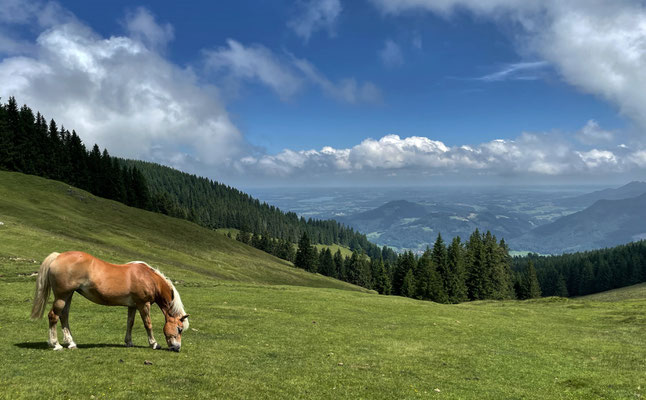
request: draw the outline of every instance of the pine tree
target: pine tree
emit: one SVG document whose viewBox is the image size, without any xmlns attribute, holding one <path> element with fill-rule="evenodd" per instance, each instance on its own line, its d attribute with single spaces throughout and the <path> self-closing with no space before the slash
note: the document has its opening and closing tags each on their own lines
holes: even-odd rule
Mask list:
<svg viewBox="0 0 646 400">
<path fill-rule="evenodd" d="M 329 248 L 326 248 L 320 252 L 319 261 L 319 273 L 320 273 L 326 276 L 335 277 L 336 270 L 332 254 Z"/>
<path fill-rule="evenodd" d="M 346 262 L 350 282 L 357 285 L 367 288 L 372 288 L 372 278 L 369 258 L 361 251 L 355 250 L 352 254 L 347 263 Z"/>
<path fill-rule="evenodd" d="M 392 283 L 393 287 L 393 293 L 402 295 L 402 287 L 404 279 L 409 270 L 414 274 L 416 268 L 416 262 L 415 257 L 412 252 L 409 251 L 399 255 L 393 274 L 393 279 Z M 412 288 L 413 296 L 416 288 Z M 414 281 L 414 275 L 413 276 Z"/>
<path fill-rule="evenodd" d="M 409 269 L 404 276 L 401 286 L 399 294 L 406 297 L 414 297 L 415 293 L 416 286 L 413 271 L 412 269 Z"/>
<path fill-rule="evenodd" d="M 383 261 L 380 256 L 379 258 L 373 258 L 371 261 L 371 266 L 374 282 L 374 289 L 378 291 L 378 293 L 387 295 L 390 294 L 392 289 L 390 280 Z"/>
<path fill-rule="evenodd" d="M 518 299 L 528 299 L 537 298 L 541 296 L 541 291 L 536 272 L 533 262 L 529 261 L 525 269 L 520 277 Z"/>
<path fill-rule="evenodd" d="M 338 249 L 334 256 L 334 262 L 336 270 L 336 275 L 340 280 L 347 281 L 348 279 L 344 261 L 341 251 Z"/>
<path fill-rule="evenodd" d="M 434 244 L 431 257 L 435 268 L 440 288 L 433 290 L 437 293 L 435 296 L 437 300 L 433 300 L 435 301 L 444 303 L 448 302 L 448 294 L 449 282 L 451 274 L 448 263 L 448 255 L 446 246 L 440 233 L 439 232 L 436 241 Z"/>
<path fill-rule="evenodd" d="M 491 270 L 492 292 L 492 298 L 497 299 L 508 299 L 516 297 L 513 288 L 511 269 L 511 258 L 509 255 L 509 250 L 503 238 L 498 245 L 495 235 L 487 245 L 488 250 L 491 254 L 490 258 L 492 262 Z"/>
<path fill-rule="evenodd" d="M 0 169 L 11 169 L 11 162 L 10 158 L 13 151 L 13 136 L 9 128 L 8 117 L 6 112 L 4 106 L 0 104 Z"/>
<path fill-rule="evenodd" d="M 482 238 L 477 228 L 470 237 L 466 247 L 466 256 L 468 268 L 467 273 L 466 284 L 468 292 L 468 296 L 470 300 L 479 300 L 487 298 L 488 290 L 488 276 L 485 264 Z"/>
<path fill-rule="evenodd" d="M 558 276 L 556 290 L 554 294 L 556 296 L 564 297 L 568 297 L 568 292 L 566 282 L 564 278 L 560 273 Z"/>
<path fill-rule="evenodd" d="M 311 244 L 310 239 L 307 232 L 303 232 L 300 241 L 299 239 L 298 249 L 296 253 L 294 264 L 296 267 L 304 269 L 308 271 L 314 272 L 316 271 L 317 263 L 315 249 Z"/>
<path fill-rule="evenodd" d="M 468 300 L 466 283 L 464 259 L 464 251 L 459 235 L 452 239 L 452 242 L 448 249 L 447 260 L 448 269 L 447 270 L 447 275 L 445 279 L 445 283 L 447 291 L 448 301 L 451 303 L 456 303 L 463 302 Z"/>
<path fill-rule="evenodd" d="M 439 273 L 435 262 L 433 253 L 427 248 L 427 249 L 417 262 L 417 267 L 414 274 L 416 289 L 416 297 L 420 299 L 430 300 L 436 302 L 445 303 L 449 300 L 443 285 L 443 280 Z"/>
</svg>

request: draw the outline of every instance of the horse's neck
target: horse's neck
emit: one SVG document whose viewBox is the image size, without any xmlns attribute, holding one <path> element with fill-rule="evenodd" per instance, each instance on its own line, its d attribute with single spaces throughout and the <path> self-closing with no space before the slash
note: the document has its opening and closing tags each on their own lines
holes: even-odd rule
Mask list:
<svg viewBox="0 0 646 400">
<path fill-rule="evenodd" d="M 157 277 L 157 292 L 155 298 L 155 302 L 160 308 L 165 315 L 169 315 L 171 308 L 172 298 L 173 294 L 173 290 L 169 282 L 165 279 L 157 274 L 155 274 Z"/>
</svg>

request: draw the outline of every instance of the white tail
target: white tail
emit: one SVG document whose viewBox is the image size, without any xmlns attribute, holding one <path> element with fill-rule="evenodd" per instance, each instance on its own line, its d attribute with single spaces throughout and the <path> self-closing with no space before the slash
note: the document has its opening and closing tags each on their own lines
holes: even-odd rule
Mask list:
<svg viewBox="0 0 646 400">
<path fill-rule="evenodd" d="M 32 320 L 42 318 L 51 289 L 49 279 L 49 271 L 51 263 L 58 257 L 60 253 L 53 252 L 45 259 L 41 265 L 38 273 L 35 293 L 31 315 Z"/>
</svg>

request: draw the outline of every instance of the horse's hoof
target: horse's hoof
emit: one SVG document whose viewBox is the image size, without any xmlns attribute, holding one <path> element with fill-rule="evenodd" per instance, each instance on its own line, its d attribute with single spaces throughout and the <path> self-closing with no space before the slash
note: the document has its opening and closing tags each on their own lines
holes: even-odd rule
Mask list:
<svg viewBox="0 0 646 400">
<path fill-rule="evenodd" d="M 131 341 L 130 343 L 125 343 L 125 347 L 134 347 L 134 345 Z"/>
<path fill-rule="evenodd" d="M 154 343 L 156 344 L 152 345 L 152 349 L 156 350 L 160 350 L 162 348 L 158 343 Z"/>
<path fill-rule="evenodd" d="M 54 345 L 53 349 L 54 351 L 58 351 L 63 350 L 63 346 L 61 346 L 61 345 L 57 343 L 58 344 Z"/>
<path fill-rule="evenodd" d="M 68 345 L 68 349 L 77 349 L 77 345 L 73 342 Z"/>
</svg>

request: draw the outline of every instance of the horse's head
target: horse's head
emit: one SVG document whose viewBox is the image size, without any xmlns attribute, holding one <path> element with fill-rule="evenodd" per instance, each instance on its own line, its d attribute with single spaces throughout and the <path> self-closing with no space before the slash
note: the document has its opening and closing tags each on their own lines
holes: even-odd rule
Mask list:
<svg viewBox="0 0 646 400">
<path fill-rule="evenodd" d="M 164 326 L 164 334 L 168 345 L 170 350 L 177 352 L 179 352 L 181 347 L 181 339 L 182 333 L 185 327 L 188 327 L 188 319 L 189 315 L 187 314 L 180 317 L 175 317 L 168 315 L 166 317 L 166 322 Z"/>
</svg>

